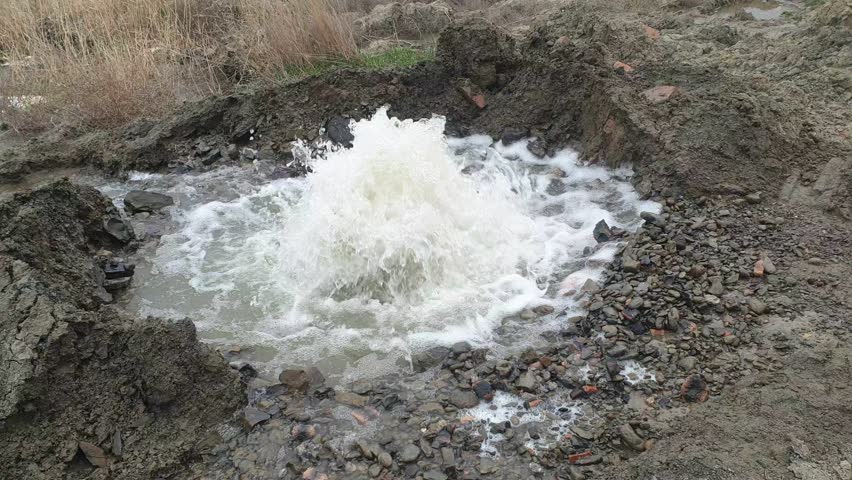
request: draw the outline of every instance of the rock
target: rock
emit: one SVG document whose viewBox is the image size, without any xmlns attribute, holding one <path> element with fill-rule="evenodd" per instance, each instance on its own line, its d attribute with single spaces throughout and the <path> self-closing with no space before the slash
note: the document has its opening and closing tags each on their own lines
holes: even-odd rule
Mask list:
<svg viewBox="0 0 852 480">
<path fill-rule="evenodd" d="M 588 293 L 593 294 L 598 293 L 601 289 L 600 285 L 592 279 L 587 279 L 581 288 L 582 291 Z"/>
<path fill-rule="evenodd" d="M 350 130 L 350 125 L 351 119 L 340 116 L 334 116 L 327 121 L 325 126 L 326 134 L 333 143 L 341 145 L 347 148 L 351 148 L 354 136 Z"/>
<path fill-rule="evenodd" d="M 300 442 L 314 438 L 316 436 L 317 432 L 316 426 L 312 425 L 296 424 L 291 430 L 291 438 L 296 441 Z"/>
<path fill-rule="evenodd" d="M 105 265 L 103 269 L 105 276 L 108 280 L 121 278 L 132 277 L 135 272 L 135 264 L 128 265 L 119 261 L 110 261 Z"/>
<path fill-rule="evenodd" d="M 443 447 L 440 449 L 441 457 L 443 465 L 450 466 L 455 465 L 455 457 L 453 449 L 447 447 Z"/>
<path fill-rule="evenodd" d="M 449 355 L 450 349 L 446 347 L 434 347 L 426 351 L 415 355 L 412 357 L 412 365 L 415 372 L 423 372 L 433 367 L 441 364 Z"/>
<path fill-rule="evenodd" d="M 605 220 L 600 220 L 595 226 L 593 232 L 593 238 L 599 243 L 607 242 L 613 238 L 612 232 Z"/>
<path fill-rule="evenodd" d="M 104 229 L 108 234 L 121 243 L 127 243 L 134 238 L 134 234 L 133 230 L 122 218 L 112 217 L 104 220 Z"/>
<path fill-rule="evenodd" d="M 616 70 L 620 70 L 625 73 L 633 72 L 634 68 L 628 64 L 624 63 L 620 61 L 615 61 L 612 67 Z"/>
<path fill-rule="evenodd" d="M 470 352 L 472 349 L 471 345 L 467 342 L 458 342 L 452 345 L 451 350 L 454 355 L 458 355 L 464 353 Z"/>
<path fill-rule="evenodd" d="M 238 160 L 240 155 L 239 150 L 239 149 L 236 144 L 229 144 L 226 149 L 226 154 L 229 159 L 234 160 Z"/>
<path fill-rule="evenodd" d="M 640 217 L 648 224 L 660 227 L 664 227 L 666 224 L 666 220 L 663 215 L 657 214 L 650 212 L 641 212 Z"/>
<path fill-rule="evenodd" d="M 264 422 L 270 419 L 270 415 L 267 413 L 253 407 L 246 407 L 240 419 L 243 427 L 247 431 L 251 431 L 256 425 Z"/>
<path fill-rule="evenodd" d="M 526 138 L 529 136 L 529 130 L 524 128 L 511 127 L 505 129 L 501 137 L 501 142 L 505 145 L 510 145 Z"/>
<path fill-rule="evenodd" d="M 399 461 L 403 463 L 412 463 L 416 461 L 420 456 L 421 451 L 420 448 L 412 444 L 407 444 L 402 450 L 399 454 Z"/>
<path fill-rule="evenodd" d="M 469 79 L 465 79 L 459 83 L 457 89 L 470 103 L 480 109 L 484 109 L 487 105 L 484 93 L 474 84 Z"/>
<path fill-rule="evenodd" d="M 776 267 L 773 262 L 769 258 L 767 253 L 764 252 L 761 256 L 761 261 L 763 262 L 764 272 L 767 274 L 775 274 L 777 271 Z"/>
<path fill-rule="evenodd" d="M 391 467 L 393 463 L 392 457 L 391 456 L 388 452 L 382 451 L 378 456 L 378 460 L 380 464 L 387 468 Z"/>
<path fill-rule="evenodd" d="M 475 407 L 479 402 L 478 396 L 472 390 L 455 390 L 450 395 L 450 403 L 458 408 L 463 409 Z"/>
<path fill-rule="evenodd" d="M 700 403 L 706 401 L 709 396 L 709 392 L 705 380 L 697 373 L 686 378 L 682 385 L 680 390 L 682 398 L 688 402 L 696 402 Z"/>
<path fill-rule="evenodd" d="M 335 393 L 335 400 L 339 403 L 351 406 L 358 407 L 363 407 L 367 405 L 369 399 L 367 397 L 350 392 L 344 391 Z"/>
<path fill-rule="evenodd" d="M 758 299 L 754 298 L 750 298 L 748 301 L 749 310 L 756 314 L 760 315 L 766 312 L 768 308 L 766 304 Z"/>
<path fill-rule="evenodd" d="M 103 288 L 109 293 L 113 293 L 127 289 L 130 285 L 132 281 L 132 277 L 123 277 L 121 278 L 109 279 L 105 280 L 103 284 Z"/>
<path fill-rule="evenodd" d="M 661 33 L 656 29 L 652 27 L 645 25 L 643 27 L 646 38 L 653 40 L 657 40 L 661 37 Z"/>
<path fill-rule="evenodd" d="M 497 472 L 499 469 L 495 461 L 490 458 L 485 457 L 480 459 L 478 469 L 481 474 L 485 475 L 489 475 Z"/>
<path fill-rule="evenodd" d="M 477 397 L 487 401 L 491 401 L 494 397 L 493 389 L 491 384 L 486 381 L 480 381 L 473 386 L 473 390 Z"/>
<path fill-rule="evenodd" d="M 174 200 L 170 196 L 158 193 L 139 190 L 132 190 L 125 195 L 124 200 L 125 209 L 131 214 L 142 212 L 146 212 L 151 213 L 159 211 L 164 208 L 174 205 Z"/>
<path fill-rule="evenodd" d="M 761 277 L 764 275 L 765 271 L 765 266 L 763 260 L 758 260 L 755 264 L 753 270 L 753 275 L 756 277 Z"/>
<path fill-rule="evenodd" d="M 681 359 L 678 363 L 679 367 L 687 372 L 691 371 L 696 365 L 698 361 L 696 357 L 692 356 L 688 356 Z"/>
<path fill-rule="evenodd" d="M 309 384 L 307 373 L 303 370 L 291 369 L 284 369 L 279 375 L 279 382 L 294 391 L 306 391 Z"/>
<path fill-rule="evenodd" d="M 542 158 L 547 156 L 547 147 L 546 143 L 542 140 L 537 139 L 532 141 L 527 144 L 527 150 L 531 153 L 537 157 Z"/>
<path fill-rule="evenodd" d="M 630 257 L 622 257 L 622 267 L 625 272 L 631 273 L 635 273 L 639 272 L 641 264 L 637 261 Z"/>
<path fill-rule="evenodd" d="M 651 88 L 643 91 L 641 94 L 646 100 L 652 104 L 659 104 L 667 101 L 679 91 L 677 87 L 665 85 Z"/>
<path fill-rule="evenodd" d="M 753 204 L 757 204 L 761 202 L 762 200 L 760 192 L 757 192 L 746 195 L 745 198 L 747 202 Z"/>
<path fill-rule="evenodd" d="M 445 474 L 438 470 L 430 470 L 423 475 L 423 480 L 446 480 L 449 478 Z"/>
<path fill-rule="evenodd" d="M 117 429 L 113 435 L 111 447 L 111 453 L 117 457 L 121 457 L 123 450 L 123 443 L 122 439 L 121 434 Z"/>
<path fill-rule="evenodd" d="M 718 279 L 714 279 L 708 291 L 711 294 L 717 296 L 721 296 L 725 291 L 721 278 L 716 278 Z"/>
<path fill-rule="evenodd" d="M 524 374 L 519 377 L 516 383 L 516 386 L 519 390 L 527 392 L 534 392 L 537 386 L 537 382 L 534 374 L 530 371 L 526 371 Z"/>
<path fill-rule="evenodd" d="M 94 466 L 104 468 L 108 466 L 110 462 L 109 459 L 103 449 L 89 442 L 79 442 L 79 447 L 89 462 Z"/>
</svg>

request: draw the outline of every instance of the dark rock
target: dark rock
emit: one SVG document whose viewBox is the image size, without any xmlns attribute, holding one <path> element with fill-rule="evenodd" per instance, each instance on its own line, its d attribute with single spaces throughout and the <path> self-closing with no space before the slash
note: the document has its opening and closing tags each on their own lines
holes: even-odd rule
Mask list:
<svg viewBox="0 0 852 480">
<path fill-rule="evenodd" d="M 473 390 L 477 397 L 484 400 L 489 401 L 493 399 L 494 395 L 492 386 L 489 382 L 485 381 L 480 381 L 473 386 Z"/>
<path fill-rule="evenodd" d="M 701 375 L 695 374 L 687 378 L 681 386 L 681 395 L 687 402 L 704 402 L 709 397 L 709 393 L 706 382 Z"/>
<path fill-rule="evenodd" d="M 354 137 L 350 129 L 350 125 L 351 119 L 340 116 L 335 116 L 328 120 L 325 126 L 327 137 L 333 142 L 347 148 L 351 148 Z"/>
<path fill-rule="evenodd" d="M 166 207 L 174 205 L 174 200 L 170 196 L 158 193 L 139 190 L 133 190 L 126 194 L 124 200 L 125 208 L 129 213 L 133 214 L 141 212 L 156 212 Z"/>
<path fill-rule="evenodd" d="M 127 289 L 130 285 L 132 281 L 132 277 L 123 277 L 119 278 L 105 280 L 103 284 L 103 288 L 108 292 L 113 293 Z"/>
<path fill-rule="evenodd" d="M 458 355 L 464 353 L 470 352 L 472 349 L 471 345 L 467 342 L 458 342 L 453 344 L 451 348 L 453 354 Z"/>
<path fill-rule="evenodd" d="M 599 243 L 606 242 L 613 238 L 612 232 L 609 227 L 605 220 L 600 220 L 595 226 L 593 232 L 593 236 L 595 240 Z"/>
<path fill-rule="evenodd" d="M 254 407 L 246 407 L 244 410 L 240 420 L 243 427 L 246 431 L 250 431 L 257 425 L 270 419 L 270 415 Z"/>
<path fill-rule="evenodd" d="M 123 244 L 128 242 L 134 238 L 133 230 L 122 218 L 112 217 L 104 220 L 104 230 L 116 240 Z"/>
<path fill-rule="evenodd" d="M 104 267 L 105 278 L 109 280 L 121 278 L 132 277 L 135 271 L 135 265 L 128 265 L 121 262 L 109 262 Z"/>
<path fill-rule="evenodd" d="M 547 156 L 547 144 L 542 140 L 537 139 L 528 143 L 527 150 L 537 157 L 542 158 Z"/>
<path fill-rule="evenodd" d="M 507 146 L 529 137 L 529 130 L 524 128 L 512 127 L 505 129 L 502 134 L 501 139 L 502 144 Z"/>
</svg>

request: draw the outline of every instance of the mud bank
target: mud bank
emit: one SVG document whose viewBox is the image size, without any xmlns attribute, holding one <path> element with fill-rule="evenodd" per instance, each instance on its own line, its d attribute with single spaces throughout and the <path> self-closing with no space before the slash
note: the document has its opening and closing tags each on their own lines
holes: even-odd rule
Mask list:
<svg viewBox="0 0 852 480">
<path fill-rule="evenodd" d="M 89 478 L 97 466 L 100 477 L 108 473 L 118 478 L 150 478 L 175 473 L 194 457 L 209 428 L 230 415 L 244 400 L 243 387 L 218 353 L 198 343 L 192 321 L 169 323 L 154 318 L 137 319 L 104 304 L 112 298 L 103 288 L 104 276 L 101 263 L 110 255 L 104 248 L 119 253 L 126 243 L 111 234 L 120 220 L 112 204 L 93 189 L 61 181 L 0 204 L 0 330 L 5 347 L 0 357 L 3 396 L 0 405 L 0 441 L 3 445 L 0 466 L 4 478 Z"/>
</svg>

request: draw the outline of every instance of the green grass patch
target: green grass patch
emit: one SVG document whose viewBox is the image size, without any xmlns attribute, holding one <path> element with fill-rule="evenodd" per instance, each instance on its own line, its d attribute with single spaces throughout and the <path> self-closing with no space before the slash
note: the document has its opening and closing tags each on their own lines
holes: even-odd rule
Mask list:
<svg viewBox="0 0 852 480">
<path fill-rule="evenodd" d="M 376 53 L 361 53 L 354 58 L 346 60 L 331 60 L 311 66 L 299 67 L 284 67 L 281 80 L 288 81 L 297 80 L 322 74 L 335 69 L 347 67 L 372 71 L 389 70 L 409 67 L 434 58 L 434 49 L 417 49 L 409 47 L 395 47 L 388 50 Z"/>
</svg>

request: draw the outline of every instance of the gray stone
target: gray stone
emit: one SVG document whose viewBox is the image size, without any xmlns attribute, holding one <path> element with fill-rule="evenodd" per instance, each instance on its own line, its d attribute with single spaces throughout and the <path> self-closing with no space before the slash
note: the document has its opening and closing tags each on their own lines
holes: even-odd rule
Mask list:
<svg viewBox="0 0 852 480">
<path fill-rule="evenodd" d="M 522 391 L 530 392 L 534 392 L 537 386 L 537 382 L 534 374 L 530 371 L 526 371 L 524 374 L 519 377 L 516 383 L 517 388 Z"/>
<path fill-rule="evenodd" d="M 644 441 L 635 431 L 630 424 L 625 424 L 620 427 L 619 432 L 621 439 L 631 448 L 637 451 L 644 451 Z"/>
<path fill-rule="evenodd" d="M 158 193 L 139 190 L 132 190 L 125 195 L 124 201 L 125 209 L 132 214 L 140 212 L 156 212 L 166 207 L 174 205 L 174 200 L 170 196 Z"/>
<path fill-rule="evenodd" d="M 664 227 L 666 224 L 666 220 L 663 215 L 657 214 L 650 212 L 641 212 L 640 217 L 648 224 L 654 225 L 660 227 Z"/>
<path fill-rule="evenodd" d="M 433 367 L 441 364 L 449 355 L 450 349 L 446 347 L 434 347 L 424 352 L 414 355 L 412 359 L 412 364 L 415 372 L 423 372 Z"/>
<path fill-rule="evenodd" d="M 623 269 L 625 272 L 634 273 L 638 272 L 640 268 L 640 262 L 630 257 L 623 257 L 622 262 Z"/>
<path fill-rule="evenodd" d="M 457 390 L 450 394 L 450 403 L 458 408 L 471 408 L 479 404 L 479 399 L 476 394 L 476 393 L 471 390 Z"/>
<path fill-rule="evenodd" d="M 510 145 L 526 138 L 529 137 L 529 130 L 525 128 L 513 127 L 509 127 L 504 130 L 501 138 L 501 142 L 505 145 Z"/>
<path fill-rule="evenodd" d="M 399 454 L 399 461 L 403 463 L 412 463 L 416 461 L 419 457 L 421 452 L 420 448 L 412 444 L 407 444 L 402 450 Z"/>
<path fill-rule="evenodd" d="M 126 243 L 134 238 L 134 231 L 124 220 L 116 217 L 112 217 L 104 220 L 104 230 L 111 236 L 121 243 Z"/>
<path fill-rule="evenodd" d="M 768 308 L 766 304 L 760 300 L 755 298 L 750 298 L 748 301 L 749 310 L 756 314 L 760 315 L 766 312 Z"/>
<path fill-rule="evenodd" d="M 438 470 L 431 470 L 423 474 L 424 480 L 447 480 L 448 476 Z"/>
</svg>

